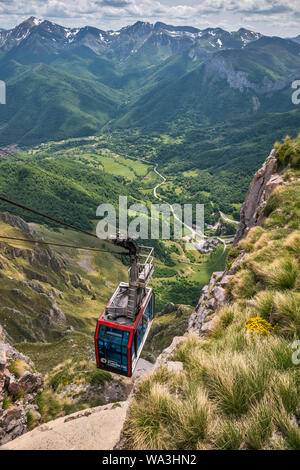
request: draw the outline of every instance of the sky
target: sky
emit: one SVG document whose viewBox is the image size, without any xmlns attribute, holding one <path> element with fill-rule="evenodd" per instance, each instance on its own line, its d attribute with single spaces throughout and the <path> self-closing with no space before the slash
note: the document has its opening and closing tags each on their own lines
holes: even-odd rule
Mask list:
<svg viewBox="0 0 300 470">
<path fill-rule="evenodd" d="M 229 31 L 234 31 L 242 27 L 260 32 L 267 35 L 287 37 L 293 37 L 300 34 L 300 0 L 0 0 L 0 28 L 9 29 L 31 16 L 48 20 L 69 27 L 77 27 L 89 25 L 106 30 L 117 30 L 124 26 L 140 21 L 148 21 L 152 23 L 159 21 L 174 25 L 186 25 L 193 26 L 203 29 L 207 27 L 221 27 Z"/>
</svg>

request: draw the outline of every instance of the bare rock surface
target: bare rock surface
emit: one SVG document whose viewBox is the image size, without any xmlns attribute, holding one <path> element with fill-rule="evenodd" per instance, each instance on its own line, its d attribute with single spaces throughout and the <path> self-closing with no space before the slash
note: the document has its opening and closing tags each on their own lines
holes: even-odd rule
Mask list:
<svg viewBox="0 0 300 470">
<path fill-rule="evenodd" d="M 168 363 L 173 354 L 176 349 L 185 338 L 185 336 L 175 336 L 171 344 L 168 348 L 164 349 L 157 359 L 153 369 L 154 370 L 158 369 L 159 367 L 164 366 Z"/>
<path fill-rule="evenodd" d="M 30 235 L 32 235 L 35 233 L 33 229 L 21 218 L 17 216 L 15 216 L 6 212 L 0 214 L 0 220 L 5 223 L 18 228 L 25 232 L 26 232 Z"/>
<path fill-rule="evenodd" d="M 263 219 L 263 210 L 271 194 L 277 186 L 283 184 L 284 182 L 282 175 L 276 173 L 277 163 L 275 155 L 275 150 L 273 149 L 261 168 L 255 174 L 248 191 L 240 213 L 240 222 L 234 241 L 234 245 L 237 245 L 240 240 L 244 238 L 252 227 L 261 223 Z"/>
<path fill-rule="evenodd" d="M 43 380 L 42 375 L 34 371 L 34 365 L 30 359 L 19 352 L 11 345 L 4 329 L 0 325 L 0 445 L 5 444 L 23 434 L 27 431 L 27 413 L 32 412 L 37 413 L 37 406 L 32 404 L 37 394 L 43 387 Z M 12 362 L 21 359 L 27 368 L 21 376 L 16 375 L 16 373 L 9 370 Z M 38 421 L 40 420 L 40 415 L 36 414 Z M 3 402 L 7 403 L 3 409 Z"/>
<path fill-rule="evenodd" d="M 225 287 L 230 278 L 227 271 L 222 272 L 214 272 L 211 277 L 209 284 L 203 288 L 195 311 L 190 317 L 188 327 L 188 332 L 193 332 L 205 334 L 212 329 L 215 319 L 214 315 L 218 309 L 226 303 L 226 294 Z"/>
<path fill-rule="evenodd" d="M 140 358 L 137 364 L 133 374 L 133 377 L 139 377 L 144 375 L 152 371 L 154 364 L 142 358 Z"/>
<path fill-rule="evenodd" d="M 67 417 L 60 418 L 42 425 L 10 442 L 2 446 L 0 450 L 111 450 L 118 443 L 126 416 L 128 405 L 128 401 L 115 404 L 111 404 L 81 411 L 73 414 Z"/>
</svg>

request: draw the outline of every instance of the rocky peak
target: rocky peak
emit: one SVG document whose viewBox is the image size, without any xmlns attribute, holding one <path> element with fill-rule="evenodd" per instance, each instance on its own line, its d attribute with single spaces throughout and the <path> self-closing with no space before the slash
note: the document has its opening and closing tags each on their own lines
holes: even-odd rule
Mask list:
<svg viewBox="0 0 300 470">
<path fill-rule="evenodd" d="M 300 35 L 296 36 L 298 37 L 292 38 L 293 41 L 298 43 L 299 45 L 300 43 Z"/>
<path fill-rule="evenodd" d="M 33 16 L 31 16 L 22 23 L 20 24 L 25 25 L 31 28 L 39 25 L 44 21 Z"/>
<path fill-rule="evenodd" d="M 208 51 L 212 52 L 224 48 L 241 48 L 250 42 L 257 40 L 262 35 L 246 30 L 230 33 L 220 28 L 208 28 L 202 31 L 190 26 L 174 26 L 158 22 L 154 24 L 148 22 L 138 21 L 132 25 L 126 26 L 117 31 L 104 31 L 94 27 L 70 28 L 64 27 L 46 20 L 31 17 L 9 31 L 0 31 L 0 47 L 6 52 L 13 50 L 13 54 L 17 53 L 16 48 L 21 47 L 22 57 L 24 54 L 23 47 L 30 52 L 50 53 L 84 45 L 94 51 L 108 54 L 115 53 L 119 56 L 127 56 L 138 50 L 148 39 L 156 42 L 157 47 L 164 46 L 168 40 L 173 45 L 174 53 L 181 51 L 183 47 L 196 48 L 200 51 Z"/>
</svg>

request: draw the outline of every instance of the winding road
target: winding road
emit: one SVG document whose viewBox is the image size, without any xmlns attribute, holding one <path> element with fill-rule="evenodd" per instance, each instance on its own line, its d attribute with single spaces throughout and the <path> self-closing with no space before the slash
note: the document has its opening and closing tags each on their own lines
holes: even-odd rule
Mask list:
<svg viewBox="0 0 300 470">
<path fill-rule="evenodd" d="M 198 236 L 202 238 L 208 238 L 201 232 L 199 232 L 194 229 L 183 222 L 177 215 L 174 210 L 172 205 L 166 201 L 165 202 L 170 208 L 174 218 L 178 221 L 191 232 L 192 238 Z M 167 181 L 165 177 L 160 173 L 159 173 L 157 169 L 157 164 L 154 168 L 155 173 L 160 177 L 161 177 L 163 181 L 161 183 L 157 184 L 153 190 L 154 197 L 161 201 L 163 201 L 163 199 L 158 196 L 157 193 L 157 189 Z"/>
<path fill-rule="evenodd" d="M 236 221 L 227 217 L 224 213 L 223 215 L 223 212 L 219 211 L 221 217 L 225 222 L 234 224 L 238 225 L 239 223 L 239 221 Z"/>
<path fill-rule="evenodd" d="M 153 194 L 155 198 L 166 203 L 170 208 L 174 218 L 184 225 L 187 229 L 191 232 L 192 238 L 201 237 L 203 239 L 210 238 L 201 232 L 200 233 L 195 230 L 191 227 L 186 224 L 179 219 L 174 210 L 172 205 L 166 201 L 164 201 L 161 197 L 157 195 L 157 189 L 161 186 L 167 181 L 166 177 L 161 174 L 158 170 L 158 164 L 155 164 L 143 158 L 139 158 L 131 156 L 127 156 L 128 158 L 139 161 L 142 161 L 148 165 L 153 165 L 154 172 L 163 180 L 153 188 Z M 214 237 L 222 243 L 224 247 L 223 252 L 224 253 L 226 249 L 226 241 L 219 237 Z M 224 221 L 224 217 L 226 217 L 223 213 L 219 212 Z M 234 221 L 234 223 L 240 223 L 235 221 Z"/>
<path fill-rule="evenodd" d="M 174 218 L 175 219 L 177 220 L 187 228 L 191 233 L 191 238 L 196 239 L 197 241 L 197 237 L 199 237 L 203 240 L 209 238 L 201 232 L 199 232 L 194 229 L 183 222 L 176 214 L 174 210 L 172 205 L 166 201 L 164 201 L 170 208 Z M 163 201 L 163 199 L 157 195 L 157 189 L 164 184 L 167 180 L 157 169 L 158 165 L 154 165 L 154 171 L 161 179 L 162 177 L 162 182 L 158 183 L 154 188 L 153 190 L 153 194 L 155 198 L 161 201 Z M 222 243 L 224 247 L 223 252 L 224 253 L 226 249 L 226 241 L 223 239 L 219 237 L 214 237 Z"/>
</svg>

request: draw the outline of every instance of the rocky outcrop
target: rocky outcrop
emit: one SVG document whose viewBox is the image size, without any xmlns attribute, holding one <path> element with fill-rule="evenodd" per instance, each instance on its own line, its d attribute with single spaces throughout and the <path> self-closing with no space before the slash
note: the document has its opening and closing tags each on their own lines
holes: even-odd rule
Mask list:
<svg viewBox="0 0 300 470">
<path fill-rule="evenodd" d="M 52 250 L 48 248 L 46 250 L 42 250 L 35 248 L 34 250 L 30 249 L 18 248 L 11 245 L 1 240 L 0 245 L 0 249 L 1 255 L 9 260 L 14 260 L 17 258 L 22 258 L 28 261 L 31 266 L 39 268 L 43 265 L 43 268 L 47 267 L 51 268 L 58 273 L 65 268 L 66 264 L 62 257 L 57 254 Z M 24 269 L 24 273 L 31 279 L 35 279 L 39 280 L 43 282 L 48 282 L 47 277 L 35 272 L 30 269 Z"/>
<path fill-rule="evenodd" d="M 38 407 L 35 403 L 35 399 L 37 395 L 43 388 L 43 380 L 42 375 L 34 371 L 34 365 L 28 357 L 22 354 L 12 347 L 6 334 L 0 325 L 0 446 L 23 434 L 28 431 L 28 416 L 34 414 L 36 422 L 39 423 L 41 417 L 38 411 Z"/>
<path fill-rule="evenodd" d="M 30 235 L 33 235 L 35 232 L 23 219 L 17 216 L 4 212 L 5 213 L 0 213 L 0 221 L 1 221 L 14 227 L 16 227 L 20 229 Z"/>
<path fill-rule="evenodd" d="M 209 76 L 218 74 L 221 78 L 226 80 L 230 88 L 237 89 L 241 92 L 246 92 L 250 90 L 259 95 L 263 95 L 268 93 L 277 92 L 289 86 L 291 82 L 297 78 L 297 73 L 292 73 L 288 76 L 283 77 L 282 79 L 274 81 L 265 75 L 263 79 L 258 83 L 251 81 L 249 74 L 244 71 L 238 70 L 223 57 L 218 57 L 214 56 L 212 59 L 208 59 L 205 65 L 206 69 L 206 74 Z M 255 102 L 253 103 L 254 107 L 254 110 L 260 108 L 258 97 L 254 96 Z"/>
<path fill-rule="evenodd" d="M 77 289 L 81 289 L 85 291 L 88 295 L 93 296 L 94 296 L 94 293 L 90 282 L 83 279 L 81 275 L 78 273 L 74 274 L 69 274 L 68 282 L 69 286 L 70 284 Z"/>
<path fill-rule="evenodd" d="M 175 311 L 177 307 L 177 305 L 171 302 L 170 302 L 168 303 L 167 303 L 162 311 L 157 315 L 158 317 L 162 316 L 167 315 Z"/>
<path fill-rule="evenodd" d="M 48 303 L 50 308 L 48 313 L 43 314 L 41 317 L 43 328 L 52 327 L 62 326 L 66 325 L 67 322 L 65 314 L 61 310 L 58 306 L 54 299 L 46 294 L 40 294 L 43 295 Z"/>
<path fill-rule="evenodd" d="M 188 332 L 197 331 L 195 332 L 204 334 L 211 330 L 212 327 L 215 320 L 215 311 L 226 303 L 226 292 L 224 288 L 230 277 L 228 270 L 223 272 L 214 272 L 211 277 L 209 284 L 202 289 L 199 301 L 194 313 L 190 317 L 188 327 Z"/>
<path fill-rule="evenodd" d="M 240 213 L 240 222 L 234 240 L 234 247 L 241 239 L 245 238 L 250 229 L 254 226 L 261 224 L 263 217 L 263 210 L 271 194 L 277 186 L 283 184 L 284 182 L 281 174 L 276 173 L 277 163 L 275 156 L 275 150 L 273 149 L 266 161 L 264 163 L 261 169 L 258 170 L 251 183 Z"/>
<path fill-rule="evenodd" d="M 173 354 L 176 349 L 185 338 L 186 336 L 186 332 L 185 335 L 181 336 L 175 336 L 170 346 L 163 350 L 161 354 L 158 357 L 154 366 L 154 367 L 153 371 L 162 366 L 167 366 L 169 369 L 168 363 L 174 361 L 170 361 L 171 358 Z"/>
</svg>

